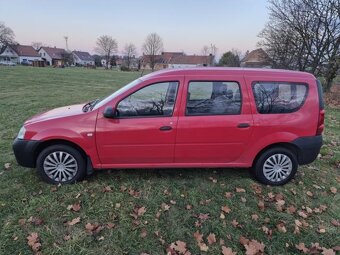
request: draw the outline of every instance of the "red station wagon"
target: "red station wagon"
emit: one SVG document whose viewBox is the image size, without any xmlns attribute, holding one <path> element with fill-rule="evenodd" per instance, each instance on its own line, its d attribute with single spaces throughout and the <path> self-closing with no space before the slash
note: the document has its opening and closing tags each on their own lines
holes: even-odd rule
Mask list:
<svg viewBox="0 0 340 255">
<path fill-rule="evenodd" d="M 36 115 L 25 122 L 13 144 L 14 153 L 19 164 L 26 167 L 37 168 L 43 180 L 52 183 L 73 183 L 80 180 L 95 169 L 124 168 L 250 168 L 257 180 L 263 183 L 273 185 L 283 185 L 293 178 L 299 165 L 308 164 L 316 159 L 322 144 L 322 134 L 324 127 L 324 109 L 320 82 L 311 74 L 302 72 L 279 70 L 212 68 L 195 68 L 193 69 L 170 69 L 153 73 L 142 77 L 125 86 L 102 100 L 97 100 L 84 104 L 62 107 Z"/>
</svg>

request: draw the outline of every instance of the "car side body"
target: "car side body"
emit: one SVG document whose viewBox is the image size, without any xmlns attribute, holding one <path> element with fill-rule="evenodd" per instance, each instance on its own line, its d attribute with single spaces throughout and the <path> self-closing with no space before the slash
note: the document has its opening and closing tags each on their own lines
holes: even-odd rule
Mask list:
<svg viewBox="0 0 340 255">
<path fill-rule="evenodd" d="M 121 168 L 222 168 L 226 167 L 247 168 L 253 167 L 264 152 L 274 148 L 283 148 L 291 153 L 299 165 L 308 164 L 315 160 L 321 148 L 324 112 L 320 85 L 314 76 L 308 73 L 282 70 L 227 68 L 194 68 L 192 69 L 169 69 L 144 76 L 95 105 L 91 110 L 83 112 L 83 105 L 77 105 L 62 107 L 34 116 L 24 123 L 24 136 L 15 140 L 13 147 L 18 163 L 26 167 L 37 168 L 39 155 L 48 147 L 56 145 L 65 145 L 76 149 L 84 159 L 86 169 L 82 176 L 94 169 Z M 63 182 L 72 182 L 76 180 L 66 178 Z M 277 185 L 286 183 L 289 179 L 283 180 Z"/>
</svg>

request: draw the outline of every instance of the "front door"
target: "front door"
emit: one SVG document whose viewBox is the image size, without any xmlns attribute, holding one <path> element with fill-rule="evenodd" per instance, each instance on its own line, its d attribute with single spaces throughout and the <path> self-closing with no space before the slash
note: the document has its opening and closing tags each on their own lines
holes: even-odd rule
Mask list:
<svg viewBox="0 0 340 255">
<path fill-rule="evenodd" d="M 176 112 L 176 102 L 180 81 L 156 81 L 151 84 L 147 83 L 139 86 L 136 90 L 126 95 L 113 105 L 116 110 L 116 117 L 112 119 L 106 118 L 99 113 L 96 128 L 96 136 L 97 148 L 101 162 L 105 168 L 119 164 L 128 165 L 148 163 L 174 163 L 174 144 L 175 140 L 177 119 Z"/>
<path fill-rule="evenodd" d="M 181 105 L 182 105 L 178 121 L 175 154 L 175 163 L 227 163 L 236 161 L 245 150 L 251 134 L 253 122 L 244 80 L 242 76 L 234 76 L 230 77 L 226 76 L 216 78 L 206 77 L 186 77 L 184 92 Z"/>
</svg>

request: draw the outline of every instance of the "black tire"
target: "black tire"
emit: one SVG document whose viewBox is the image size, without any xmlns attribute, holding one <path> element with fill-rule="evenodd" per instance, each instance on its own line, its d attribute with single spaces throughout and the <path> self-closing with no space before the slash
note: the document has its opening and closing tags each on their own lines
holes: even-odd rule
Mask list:
<svg viewBox="0 0 340 255">
<path fill-rule="evenodd" d="M 252 170 L 254 177 L 260 182 L 264 184 L 275 186 L 283 185 L 289 182 L 295 175 L 297 171 L 298 165 L 297 158 L 295 154 L 291 150 L 281 147 L 275 147 L 270 149 L 269 149 L 264 152 L 260 155 L 256 161 Z M 264 167 L 266 162 L 266 168 L 268 167 L 268 163 L 273 165 L 273 170 L 276 164 L 272 164 L 269 159 L 270 157 L 273 161 L 275 158 L 280 157 L 285 159 L 284 164 L 284 170 L 285 171 L 281 172 L 284 178 L 273 180 L 266 176 Z M 289 158 L 289 160 L 286 158 L 279 155 L 283 155 Z M 272 170 L 272 174 L 274 175 L 273 179 L 276 176 Z M 290 172 L 286 169 L 291 169 Z M 270 175 L 267 171 L 267 176 Z M 280 164 L 276 167 L 279 168 Z"/>
<path fill-rule="evenodd" d="M 58 145 L 53 145 L 48 147 L 41 151 L 37 159 L 36 163 L 39 174 L 44 181 L 48 183 L 55 184 L 69 184 L 74 183 L 81 180 L 85 177 L 86 173 L 86 166 L 85 159 L 80 152 L 76 149 L 72 147 L 67 145 L 60 144 Z M 61 166 L 63 169 L 67 168 L 67 171 L 58 169 L 58 170 L 53 169 L 53 166 L 47 165 L 49 164 L 53 165 L 57 165 L 58 162 L 55 163 L 51 161 L 51 157 L 55 161 L 54 155 L 57 155 L 57 159 L 61 155 L 65 157 L 59 160 L 65 159 L 65 165 Z M 62 176 L 60 179 L 57 176 L 55 179 L 48 175 L 46 171 L 54 171 L 54 174 L 59 171 L 63 171 Z M 72 168 L 72 172 L 70 172 L 68 166 L 71 166 L 66 164 L 66 163 L 71 160 L 71 164 L 73 163 Z M 50 167 L 53 170 L 46 170 Z M 44 164 L 46 168 L 45 172 Z M 51 156 L 50 158 L 47 157 Z M 64 178 L 62 177 L 67 176 Z"/>
</svg>

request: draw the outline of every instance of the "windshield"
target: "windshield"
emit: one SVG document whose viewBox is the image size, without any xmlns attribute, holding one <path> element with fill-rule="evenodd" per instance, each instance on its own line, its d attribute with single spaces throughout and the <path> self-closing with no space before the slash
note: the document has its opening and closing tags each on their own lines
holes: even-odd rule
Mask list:
<svg viewBox="0 0 340 255">
<path fill-rule="evenodd" d="M 124 86 L 116 91 L 112 94 L 98 102 L 95 106 L 94 109 L 98 109 L 100 107 L 104 105 L 110 101 L 117 96 L 121 95 L 123 93 L 131 88 L 142 81 L 140 78 L 137 79 Z"/>
</svg>

